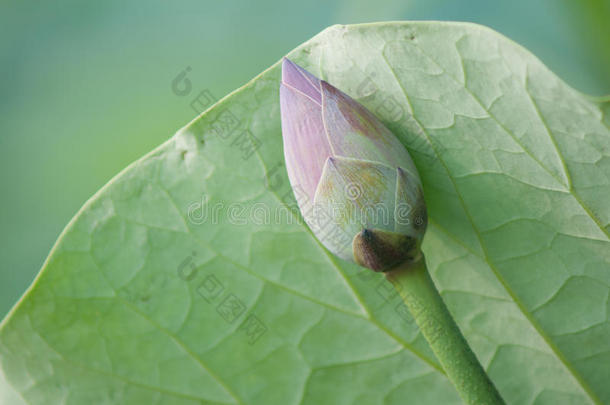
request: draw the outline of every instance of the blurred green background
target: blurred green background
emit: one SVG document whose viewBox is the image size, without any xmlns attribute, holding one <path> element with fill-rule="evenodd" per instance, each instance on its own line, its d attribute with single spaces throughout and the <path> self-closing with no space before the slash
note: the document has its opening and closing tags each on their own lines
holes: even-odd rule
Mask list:
<svg viewBox="0 0 610 405">
<path fill-rule="evenodd" d="M 509 2 L 418 0 L 386 1 L 353 0 L 290 2 L 273 0 L 212 2 L 208 1 L 86 2 L 69 1 L 11 1 L 0 3 L 0 164 L 2 199 L 0 213 L 0 319 L 5 315 L 35 277 L 59 234 L 81 205 L 96 191 L 124 167 L 165 140 L 196 115 L 189 105 L 195 91 L 206 89 L 219 98 L 246 82 L 294 48 L 331 24 L 399 20 L 449 20 L 470 21 L 488 25 L 530 49 L 568 83 L 587 94 L 601 95 L 610 93 L 610 0 L 514 0 Z M 190 97 L 181 97 L 172 92 L 172 80 L 189 65 L 193 91 Z"/>
</svg>

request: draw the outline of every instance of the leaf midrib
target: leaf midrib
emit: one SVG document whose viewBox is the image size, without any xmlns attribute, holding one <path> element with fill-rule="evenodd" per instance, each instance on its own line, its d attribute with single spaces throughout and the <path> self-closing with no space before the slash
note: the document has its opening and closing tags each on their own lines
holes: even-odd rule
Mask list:
<svg viewBox="0 0 610 405">
<path fill-rule="evenodd" d="M 562 363 L 567 370 L 578 383 L 594 404 L 602 405 L 601 401 L 577 371 L 573 367 L 554 343 L 549 338 L 538 323 L 529 312 L 523 303 L 509 285 L 490 259 L 490 258 L 479 231 L 475 224 L 453 177 L 446 163 L 439 153 L 431 140 L 431 138 L 426 129 L 416 117 L 413 113 L 413 108 L 406 90 L 398 78 L 392 66 L 387 59 L 384 54 L 381 55 L 401 90 L 414 119 L 426 137 L 436 157 L 442 165 L 450 180 L 462 207 L 472 227 L 484 255 L 483 259 L 492 271 L 497 279 L 538 334 Z M 432 62 L 439 64 L 427 55 L 426 55 Z"/>
</svg>

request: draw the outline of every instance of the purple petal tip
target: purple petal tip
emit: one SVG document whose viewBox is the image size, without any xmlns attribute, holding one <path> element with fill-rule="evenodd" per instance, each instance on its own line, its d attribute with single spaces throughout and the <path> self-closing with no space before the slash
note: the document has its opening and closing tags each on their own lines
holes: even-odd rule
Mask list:
<svg viewBox="0 0 610 405">
<path fill-rule="evenodd" d="M 316 103 L 321 104 L 320 80 L 310 73 L 284 56 L 282 63 L 282 83 L 287 86 L 292 88 L 302 93 L 316 102 Z"/>
</svg>

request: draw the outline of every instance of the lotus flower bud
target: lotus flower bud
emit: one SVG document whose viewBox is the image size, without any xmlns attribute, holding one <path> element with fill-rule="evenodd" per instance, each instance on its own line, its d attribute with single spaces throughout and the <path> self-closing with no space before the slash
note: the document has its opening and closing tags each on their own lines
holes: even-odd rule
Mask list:
<svg viewBox="0 0 610 405">
<path fill-rule="evenodd" d="M 289 179 L 304 219 L 315 235 L 328 250 L 340 257 L 378 271 L 386 271 L 406 262 L 419 260 L 420 244 L 426 227 L 427 217 L 421 182 L 416 168 L 406 149 L 390 131 L 366 108 L 330 84 L 317 78 L 288 59 L 283 59 L 282 80 L 280 87 L 281 118 L 285 159 Z"/>
</svg>

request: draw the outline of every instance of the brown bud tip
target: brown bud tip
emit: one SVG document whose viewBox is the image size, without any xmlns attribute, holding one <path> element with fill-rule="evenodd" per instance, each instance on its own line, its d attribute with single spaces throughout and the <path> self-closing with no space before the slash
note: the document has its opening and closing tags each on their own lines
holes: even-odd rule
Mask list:
<svg viewBox="0 0 610 405">
<path fill-rule="evenodd" d="M 375 229 L 364 229 L 354 237 L 352 244 L 353 252 L 355 261 L 360 265 L 371 269 L 378 272 L 388 271 L 403 263 L 416 261 L 419 257 L 420 253 L 417 239 L 407 235 Z"/>
</svg>

